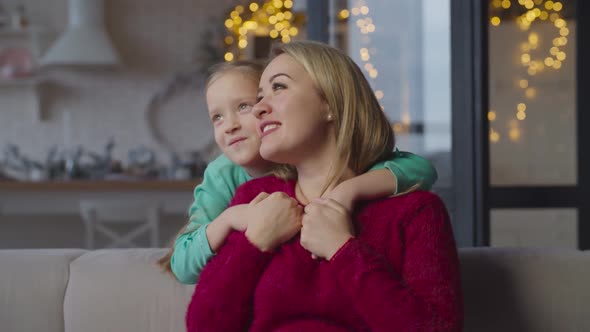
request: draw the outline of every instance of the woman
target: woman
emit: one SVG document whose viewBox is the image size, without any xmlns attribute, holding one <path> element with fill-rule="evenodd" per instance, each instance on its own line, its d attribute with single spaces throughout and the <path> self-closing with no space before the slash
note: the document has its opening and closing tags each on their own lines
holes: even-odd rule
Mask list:
<svg viewBox="0 0 590 332">
<path fill-rule="evenodd" d="M 187 326 L 189 331 L 373 331 L 460 331 L 462 323 L 462 305 L 457 252 L 447 212 L 442 202 L 432 193 L 417 191 L 405 195 L 368 202 L 350 212 L 334 200 L 323 198 L 339 183 L 364 171 L 371 165 L 387 156 L 394 147 L 394 138 L 388 122 L 362 73 L 350 58 L 337 49 L 313 42 L 297 42 L 278 46 L 261 78 L 258 101 L 253 110 L 259 121 L 262 157 L 274 162 L 292 165 L 295 171 L 289 180 L 272 177 L 259 178 L 246 183 L 237 190 L 231 205 L 249 203 L 249 208 L 243 217 L 247 222 L 247 231 L 231 233 L 219 252 L 204 269 L 187 312 Z"/>
</svg>

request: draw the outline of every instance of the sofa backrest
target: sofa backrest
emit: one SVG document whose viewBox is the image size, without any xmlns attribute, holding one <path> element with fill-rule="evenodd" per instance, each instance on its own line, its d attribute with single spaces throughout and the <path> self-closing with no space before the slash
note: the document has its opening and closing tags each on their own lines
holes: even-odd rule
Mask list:
<svg viewBox="0 0 590 332">
<path fill-rule="evenodd" d="M 79 332 L 110 331 L 143 332 L 154 331 L 185 332 L 185 314 L 194 286 L 181 285 L 155 267 L 156 260 L 165 254 L 166 249 L 112 249 L 86 252 L 82 250 L 0 250 L 0 330 L 8 332 L 33 331 L 59 332 L 64 331 Z M 465 332 L 509 331 L 590 331 L 590 251 L 564 250 L 477 248 L 464 248 L 459 251 L 461 263 L 465 310 Z"/>
<path fill-rule="evenodd" d="M 460 250 L 465 313 L 465 331 L 475 331 L 479 332 L 496 331 L 508 332 L 513 331 L 562 331 L 575 332 L 590 331 L 590 252 L 571 250 L 480 248 L 466 248 Z"/>
<path fill-rule="evenodd" d="M 181 332 L 185 331 L 185 316 L 187 307 L 195 286 L 181 285 L 171 276 L 161 271 L 156 265 L 156 261 L 165 254 L 167 250 L 157 249 L 114 249 L 91 251 L 73 261 L 70 266 L 70 281 L 65 294 L 64 309 L 65 332 L 94 332 L 103 331 Z"/>
<path fill-rule="evenodd" d="M 63 307 L 63 300 L 69 277 L 69 267 L 71 262 L 83 254 L 85 250 L 64 250 L 55 249 L 51 250 L 0 250 L 0 330 L 10 332 L 31 331 L 64 332 Z"/>
</svg>

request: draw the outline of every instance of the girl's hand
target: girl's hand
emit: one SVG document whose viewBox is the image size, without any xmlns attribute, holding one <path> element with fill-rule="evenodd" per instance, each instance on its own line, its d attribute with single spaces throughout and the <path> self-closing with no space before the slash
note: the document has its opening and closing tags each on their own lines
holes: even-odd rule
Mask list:
<svg viewBox="0 0 590 332">
<path fill-rule="evenodd" d="M 249 209 L 248 213 L 250 217 L 245 234 L 249 241 L 262 251 L 273 251 L 277 247 L 290 239 L 300 231 L 301 227 L 301 221 L 303 210 L 296 200 L 281 192 L 277 192 L 267 195 L 259 196 L 248 205 Z"/>
<path fill-rule="evenodd" d="M 349 186 L 349 181 L 344 181 L 339 184 L 330 191 L 323 195 L 322 198 L 332 199 L 337 202 L 341 205 L 350 213 L 354 209 L 354 205 L 356 201 L 356 191 L 354 186 Z"/>
<path fill-rule="evenodd" d="M 312 253 L 312 257 L 323 258 L 329 261 L 334 255 L 349 239 L 353 237 L 354 231 L 350 214 L 341 204 L 332 199 L 319 198 L 313 201 L 305 207 L 305 213 L 303 216 L 300 242 L 303 247 Z"/>
</svg>

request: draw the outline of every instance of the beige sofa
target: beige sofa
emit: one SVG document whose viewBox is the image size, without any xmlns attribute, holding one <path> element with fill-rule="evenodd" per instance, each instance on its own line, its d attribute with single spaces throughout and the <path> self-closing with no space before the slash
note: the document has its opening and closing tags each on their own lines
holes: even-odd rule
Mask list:
<svg viewBox="0 0 590 332">
<path fill-rule="evenodd" d="M 0 332 L 21 331 L 74 331 L 78 332 L 111 331 L 140 332 L 184 331 L 184 313 L 194 287 L 179 284 L 156 268 L 154 263 L 165 251 L 161 249 L 124 250 L 0 250 Z M 460 250 L 465 302 L 465 331 L 590 331 L 590 252 L 560 250 L 469 248 Z"/>
</svg>

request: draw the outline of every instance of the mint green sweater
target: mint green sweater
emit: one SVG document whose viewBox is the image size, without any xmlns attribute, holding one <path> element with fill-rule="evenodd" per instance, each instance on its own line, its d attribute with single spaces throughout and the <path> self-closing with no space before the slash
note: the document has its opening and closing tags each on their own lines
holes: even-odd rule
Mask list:
<svg viewBox="0 0 590 332">
<path fill-rule="evenodd" d="M 207 262 L 214 254 L 209 245 L 206 234 L 206 226 L 222 213 L 233 198 L 236 188 L 252 178 L 243 168 L 230 161 L 225 155 L 221 155 L 207 166 L 202 182 L 194 189 L 194 200 L 189 209 L 189 224 L 186 230 L 176 239 L 173 255 L 171 259 L 171 265 L 173 273 L 180 282 L 187 284 L 196 284 L 199 275 Z M 430 190 L 437 178 L 436 171 L 430 162 L 419 156 L 411 153 L 396 150 L 392 155 L 391 159 L 374 165 L 370 170 L 383 169 L 389 169 L 395 176 L 397 182 L 396 193 L 402 193 L 417 184 L 421 190 Z"/>
</svg>

